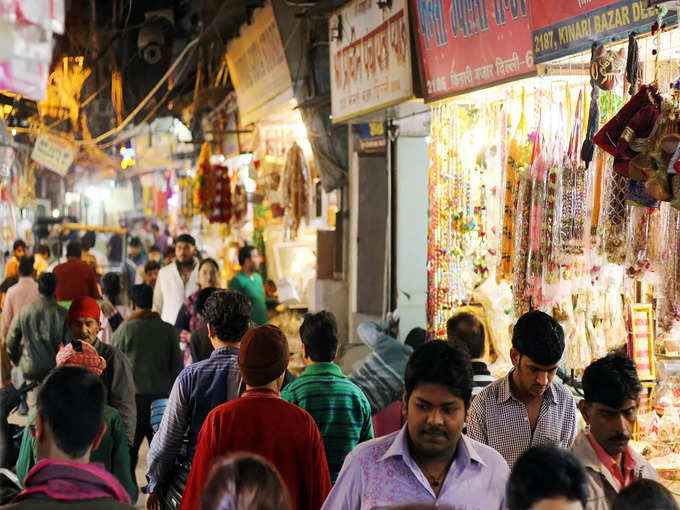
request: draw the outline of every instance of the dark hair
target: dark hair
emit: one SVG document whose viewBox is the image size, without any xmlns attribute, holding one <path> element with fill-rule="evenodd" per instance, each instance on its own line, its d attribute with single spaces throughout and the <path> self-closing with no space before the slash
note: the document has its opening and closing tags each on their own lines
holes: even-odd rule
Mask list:
<svg viewBox="0 0 680 510">
<path fill-rule="evenodd" d="M 483 356 L 485 345 L 485 330 L 483 324 L 474 314 L 467 312 L 459 312 L 447 320 L 447 337 L 449 341 L 458 342 L 463 346 L 467 348 L 472 358 L 479 358 Z"/>
<path fill-rule="evenodd" d="M 158 245 L 154 244 L 149 249 L 149 253 L 153 252 L 157 252 L 160 253 L 160 249 Z"/>
<path fill-rule="evenodd" d="M 506 504 L 509 510 L 529 510 L 534 504 L 543 500 L 562 496 L 571 502 L 578 501 L 585 507 L 588 497 L 588 476 L 583 466 L 577 457 L 569 451 L 551 445 L 534 447 L 528 450 L 518 459 L 513 468 L 507 486 Z"/>
<path fill-rule="evenodd" d="M 96 243 L 96 235 L 94 231 L 87 231 L 81 238 L 82 249 L 88 250 L 94 247 Z"/>
<path fill-rule="evenodd" d="M 120 277 L 117 273 L 109 272 L 104 275 L 101 279 L 102 292 L 106 295 L 110 297 L 115 297 L 119 295 L 121 291 L 121 282 Z"/>
<path fill-rule="evenodd" d="M 37 398 L 37 408 L 48 425 L 57 447 L 71 458 L 78 458 L 85 454 L 95 440 L 103 422 L 103 415 L 105 403 L 105 388 L 100 378 L 85 368 L 72 366 L 64 366 L 54 370 L 44 381 L 41 386 Z"/>
<path fill-rule="evenodd" d="M 275 467 L 262 457 L 252 454 L 241 453 L 233 455 L 222 461 L 215 464 L 209 476 L 201 496 L 201 509 L 206 510 L 291 510 L 292 506 L 286 485 Z"/>
<path fill-rule="evenodd" d="M 73 240 L 68 243 L 66 249 L 66 256 L 74 258 L 80 258 L 82 254 L 82 246 L 79 240 Z"/>
<path fill-rule="evenodd" d="M 213 287 L 208 287 L 198 291 L 198 293 L 195 304 L 195 311 L 198 316 L 203 317 L 203 309 L 208 298 L 217 291 L 220 289 Z"/>
<path fill-rule="evenodd" d="M 6 278 L 0 284 L 0 293 L 6 293 L 9 288 L 10 288 L 18 282 L 18 276 L 14 275 Z"/>
<path fill-rule="evenodd" d="M 585 402 L 596 402 L 614 408 L 622 407 L 624 400 L 637 400 L 642 389 L 634 362 L 621 353 L 612 353 L 591 363 L 585 370 L 582 380 Z"/>
<path fill-rule="evenodd" d="M 405 344 L 411 346 L 414 350 L 418 348 L 422 345 L 427 342 L 427 333 L 423 328 L 417 327 L 411 330 L 407 335 L 405 340 Z"/>
<path fill-rule="evenodd" d="M 140 247 L 141 249 L 142 244 L 140 238 L 135 236 L 136 237 L 132 237 L 128 243 L 128 246 L 131 247 Z"/>
<path fill-rule="evenodd" d="M 219 266 L 217 262 L 217 261 L 212 258 L 209 257 L 203 258 L 199 264 L 199 269 L 200 271 L 201 267 L 207 263 L 213 264 L 215 268 L 219 273 Z"/>
<path fill-rule="evenodd" d="M 154 224 L 151 225 L 151 229 L 154 230 L 159 231 L 160 229 L 158 225 L 154 223 Z"/>
<path fill-rule="evenodd" d="M 239 265 L 243 266 L 247 260 L 251 258 L 252 251 L 255 250 L 255 247 L 251 245 L 245 245 L 239 249 L 238 255 L 238 259 Z"/>
<path fill-rule="evenodd" d="M 638 479 L 620 491 L 613 503 L 612 510 L 678 510 L 678 506 L 673 495 L 662 485 L 654 480 L 646 479 Z"/>
<path fill-rule="evenodd" d="M 557 364 L 562 356 L 565 347 L 564 332 L 560 324 L 552 316 L 537 310 L 523 314 L 518 320 L 513 328 L 512 345 L 520 354 L 528 357 L 535 363 L 546 366 Z"/>
<path fill-rule="evenodd" d="M 18 239 L 14 241 L 13 246 L 13 251 L 15 251 L 19 248 L 23 248 L 25 251 L 27 247 L 26 242 L 21 239 Z"/>
<path fill-rule="evenodd" d="M 55 293 L 56 289 L 57 281 L 57 277 L 53 273 L 49 272 L 44 272 L 39 276 L 37 281 L 38 285 L 38 289 L 40 294 L 48 297 L 53 297 Z"/>
<path fill-rule="evenodd" d="M 161 268 L 160 263 L 152 260 L 153 261 L 147 261 L 144 266 L 144 273 L 148 273 L 155 270 L 160 270 Z"/>
<path fill-rule="evenodd" d="M 315 314 L 306 314 L 299 329 L 300 337 L 308 356 L 315 362 L 331 362 L 335 357 L 338 345 L 338 330 L 336 318 L 331 312 L 326 311 L 322 311 Z"/>
<path fill-rule="evenodd" d="M 193 246 L 197 245 L 196 244 L 195 240 L 191 235 L 187 234 L 180 234 L 175 240 L 175 244 L 176 244 L 180 242 L 187 243 Z"/>
<path fill-rule="evenodd" d="M 139 284 L 133 286 L 130 291 L 130 298 L 137 308 L 144 310 L 151 310 L 153 303 L 153 290 L 150 285 L 143 284 Z"/>
<path fill-rule="evenodd" d="M 48 258 L 50 257 L 51 253 L 50 249 L 47 245 L 43 244 L 42 244 L 37 247 L 36 253 L 44 255 Z"/>
<path fill-rule="evenodd" d="M 163 253 L 163 260 L 167 259 L 168 258 L 175 258 L 175 246 L 174 244 L 169 246 L 165 249 L 165 253 Z"/>
<path fill-rule="evenodd" d="M 250 318 L 252 309 L 250 301 L 246 296 L 239 292 L 227 290 L 220 290 L 213 293 L 206 301 L 203 307 L 202 315 L 206 323 L 210 325 L 217 337 L 224 342 L 238 342 L 248 329 L 250 324 Z"/>
<path fill-rule="evenodd" d="M 23 256 L 19 261 L 18 271 L 19 275 L 24 276 L 32 276 L 34 272 L 34 258 L 31 256 Z"/>
<path fill-rule="evenodd" d="M 112 262 L 121 262 L 122 260 L 123 247 L 122 244 L 122 237 L 118 234 L 113 234 L 108 241 L 108 245 L 110 249 L 108 258 Z"/>
<path fill-rule="evenodd" d="M 453 395 L 463 400 L 467 409 L 471 398 L 473 379 L 472 369 L 467 352 L 457 346 L 451 345 L 446 342 L 435 341 L 426 343 L 413 352 L 406 366 L 404 380 L 407 402 L 413 391 L 419 384 L 428 383 L 440 384 L 448 388 Z"/>
</svg>

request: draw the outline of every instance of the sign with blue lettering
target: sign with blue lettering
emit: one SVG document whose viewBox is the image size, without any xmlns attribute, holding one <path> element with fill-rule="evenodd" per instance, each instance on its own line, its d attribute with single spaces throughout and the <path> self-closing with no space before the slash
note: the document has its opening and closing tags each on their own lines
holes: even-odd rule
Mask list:
<svg viewBox="0 0 680 510">
<path fill-rule="evenodd" d="M 541 63 L 571 54 L 589 50 L 593 42 L 605 43 L 625 38 L 632 30 L 639 34 L 648 32 L 656 19 L 656 9 L 644 7 L 644 0 L 562 0 L 558 2 L 542 0 L 531 0 L 532 43 L 535 61 Z M 663 21 L 667 25 L 676 24 L 677 16 L 674 12 L 667 14 Z"/>
</svg>

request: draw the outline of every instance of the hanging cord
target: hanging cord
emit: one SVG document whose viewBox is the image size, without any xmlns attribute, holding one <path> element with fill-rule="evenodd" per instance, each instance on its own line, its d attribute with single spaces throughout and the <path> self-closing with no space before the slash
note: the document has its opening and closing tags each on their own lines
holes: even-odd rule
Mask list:
<svg viewBox="0 0 680 510">
<path fill-rule="evenodd" d="M 590 163 L 593 159 L 595 147 L 593 139 L 599 127 L 599 119 L 600 115 L 599 108 L 599 100 L 600 92 L 598 87 L 595 82 L 591 79 L 591 99 L 586 133 L 581 151 L 581 159 L 584 161 L 586 169 L 588 168 Z M 594 57 L 597 44 L 594 42 L 591 50 L 591 62 Z"/>
<path fill-rule="evenodd" d="M 127 117 L 115 128 L 107 132 L 100 135 L 93 139 L 79 142 L 79 145 L 88 145 L 95 144 L 109 137 L 122 131 L 125 126 L 134 120 L 135 117 L 154 96 L 159 89 L 167 80 L 176 68 L 182 61 L 189 51 L 198 44 L 200 37 L 197 37 L 187 44 L 181 53 L 163 76 L 149 92 L 147 95 Z"/>
<path fill-rule="evenodd" d="M 629 92 L 630 96 L 634 96 L 637 92 L 639 87 L 639 48 L 635 32 L 631 32 L 629 35 L 628 44 L 628 50 L 626 68 L 626 79 L 630 85 L 628 92 Z"/>
</svg>

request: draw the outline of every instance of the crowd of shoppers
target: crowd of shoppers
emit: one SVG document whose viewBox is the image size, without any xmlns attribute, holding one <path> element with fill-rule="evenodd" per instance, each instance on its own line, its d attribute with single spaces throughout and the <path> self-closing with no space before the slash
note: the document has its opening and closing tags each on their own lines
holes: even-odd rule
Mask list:
<svg viewBox="0 0 680 510">
<path fill-rule="evenodd" d="M 75 508 L 128 509 L 143 488 L 148 509 L 263 509 L 360 510 L 378 508 L 452 508 L 458 510 L 589 510 L 678 509 L 672 497 L 657 481 L 656 470 L 630 446 L 642 389 L 634 363 L 621 352 L 593 361 L 583 374 L 583 398 L 577 405 L 571 392 L 555 377 L 565 349 L 564 331 L 555 319 L 539 310 L 526 313 L 513 325 L 511 357 L 513 368 L 496 381 L 486 365 L 486 332 L 482 320 L 467 311 L 453 316 L 447 325 L 447 341 L 429 341 L 423 328 L 415 328 L 400 342 L 397 314 L 390 314 L 385 322 L 360 324 L 357 334 L 371 350 L 346 376 L 335 362 L 341 340 L 334 315 L 326 311 L 305 315 L 299 330 L 305 369 L 296 380 L 287 369 L 291 349 L 282 330 L 267 324 L 269 317 L 256 249 L 247 245 L 238 252 L 240 271 L 223 291 L 217 261 L 198 257 L 195 240 L 187 234 L 176 237 L 174 245 L 155 228 L 155 249 L 144 253 L 134 236 L 122 272 L 100 275 L 90 260 L 93 238 L 68 243 L 66 262 L 40 274 L 24 242 L 16 242 L 8 270 L 16 281 L 6 292 L 0 324 L 2 352 L 14 366 L 15 380 L 41 384 L 27 399 L 28 415 L 15 472 L 23 487 L 7 508 L 18 509 Z M 376 416 L 394 406 L 402 417 L 388 434 L 374 438 Z M 139 449 L 145 437 L 150 444 L 145 482 L 135 478 Z M 152 426 L 152 409 L 164 408 L 156 434 Z M 119 240 L 109 241 L 108 252 L 116 258 Z M 160 266 L 160 254 L 166 245 L 171 251 Z M 588 426 L 580 430 L 578 412 Z"/>
</svg>

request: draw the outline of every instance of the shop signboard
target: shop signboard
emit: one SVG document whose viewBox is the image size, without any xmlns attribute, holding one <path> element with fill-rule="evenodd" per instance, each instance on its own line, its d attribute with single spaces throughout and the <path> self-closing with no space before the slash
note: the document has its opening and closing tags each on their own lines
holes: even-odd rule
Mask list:
<svg viewBox="0 0 680 510">
<path fill-rule="evenodd" d="M 331 99 L 333 122 L 340 122 L 396 104 L 414 97 L 411 60 L 410 30 L 407 0 L 393 0 L 389 6 L 380 7 L 375 0 L 354 0 L 330 16 L 329 24 L 331 83 Z"/>
<path fill-rule="evenodd" d="M 540 63 L 571 54 L 589 50 L 594 41 L 609 42 L 626 37 L 632 31 L 639 33 L 648 32 L 657 18 L 656 7 L 646 7 L 646 0 L 564 0 L 557 2 L 541 0 L 531 0 L 532 41 L 535 61 Z M 667 25 L 677 23 L 676 11 L 669 11 L 663 21 Z"/>
<path fill-rule="evenodd" d="M 359 147 L 361 152 L 384 152 L 386 149 L 386 140 L 384 123 L 380 122 L 372 122 L 374 123 L 358 124 L 356 126 L 356 130 L 359 137 Z"/>
<path fill-rule="evenodd" d="M 48 169 L 63 176 L 66 174 L 74 159 L 76 150 L 72 143 L 58 136 L 44 132 L 38 134 L 31 156 L 34 161 Z"/>
<path fill-rule="evenodd" d="M 292 82 L 280 34 L 271 4 L 267 2 L 263 7 L 254 11 L 252 23 L 243 25 L 238 37 L 229 42 L 226 57 L 228 68 L 236 94 L 241 124 L 246 125 L 259 120 L 258 113 L 275 103 L 279 106 L 293 98 Z"/>
<path fill-rule="evenodd" d="M 521 76 L 533 74 L 535 70 L 531 44 L 528 0 L 411 0 L 418 33 L 416 39 L 419 51 L 425 98 L 428 102 L 482 87 L 511 80 Z"/>
</svg>

